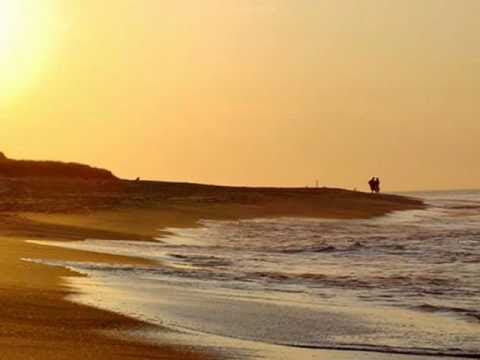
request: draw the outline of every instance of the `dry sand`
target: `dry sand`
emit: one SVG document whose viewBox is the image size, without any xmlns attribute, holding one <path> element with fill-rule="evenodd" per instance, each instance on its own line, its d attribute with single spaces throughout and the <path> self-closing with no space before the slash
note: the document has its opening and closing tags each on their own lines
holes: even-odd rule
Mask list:
<svg viewBox="0 0 480 360">
<path fill-rule="evenodd" d="M 149 183 L 81 184 L 61 184 L 47 185 L 34 182 L 25 185 L 26 179 L 19 186 L 9 180 L 3 187 L 3 197 L 0 201 L 0 257 L 0 359 L 189 359 L 212 358 L 213 355 L 178 347 L 141 344 L 134 339 L 130 341 L 116 339 L 100 334 L 98 330 L 133 329 L 147 325 L 123 316 L 70 302 L 65 299 L 71 292 L 61 278 L 76 275 L 66 270 L 23 261 L 21 258 L 54 259 L 97 262 L 146 263 L 145 260 L 97 254 L 36 245 L 25 241 L 35 239 L 79 240 L 84 238 L 145 240 L 161 235 L 161 228 L 195 226 L 197 221 L 202 218 L 217 219 L 246 218 L 265 216 L 311 216 L 353 218 L 362 218 L 384 214 L 390 211 L 422 208 L 421 202 L 394 196 L 381 196 L 332 189 L 308 190 L 256 189 L 205 187 L 188 184 Z M 82 197 L 86 187 L 93 191 Z M 106 191 L 99 191 L 97 187 L 104 187 Z"/>
</svg>

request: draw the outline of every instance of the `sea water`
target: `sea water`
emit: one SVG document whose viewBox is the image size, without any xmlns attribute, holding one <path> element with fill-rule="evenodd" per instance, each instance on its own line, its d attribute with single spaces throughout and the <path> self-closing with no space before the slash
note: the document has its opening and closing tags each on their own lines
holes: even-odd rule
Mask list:
<svg viewBox="0 0 480 360">
<path fill-rule="evenodd" d="M 201 227 L 189 229 L 169 229 L 171 235 L 159 238 L 157 242 L 107 241 L 88 240 L 74 243 L 49 243 L 53 245 L 112 254 L 129 255 L 155 260 L 158 266 L 124 266 L 112 264 L 58 262 L 49 264 L 65 266 L 89 276 L 71 279 L 71 284 L 82 291 L 73 300 L 126 314 L 176 331 L 194 338 L 203 343 L 231 344 L 255 352 L 259 345 L 280 346 L 285 349 L 306 349 L 303 358 L 315 358 L 315 351 L 322 349 L 353 350 L 368 354 L 364 359 L 375 359 L 376 353 L 440 356 L 480 357 L 480 191 L 419 193 L 410 195 L 423 199 L 428 205 L 426 210 L 405 211 L 367 220 L 333 220 L 294 218 L 262 219 L 234 221 L 201 221 Z"/>
</svg>

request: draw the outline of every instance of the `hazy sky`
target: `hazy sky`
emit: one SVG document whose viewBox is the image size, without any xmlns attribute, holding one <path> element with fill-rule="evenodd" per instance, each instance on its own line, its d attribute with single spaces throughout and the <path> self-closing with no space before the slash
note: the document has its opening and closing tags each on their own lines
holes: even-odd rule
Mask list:
<svg viewBox="0 0 480 360">
<path fill-rule="evenodd" d="M 109 168 L 119 176 L 229 184 L 306 186 L 318 178 L 321 185 L 364 188 L 370 176 L 380 176 L 386 189 L 480 188 L 480 0 L 101 0 L 0 0 L 0 130 L 0 149 L 12 157 L 77 161 Z"/>
</svg>

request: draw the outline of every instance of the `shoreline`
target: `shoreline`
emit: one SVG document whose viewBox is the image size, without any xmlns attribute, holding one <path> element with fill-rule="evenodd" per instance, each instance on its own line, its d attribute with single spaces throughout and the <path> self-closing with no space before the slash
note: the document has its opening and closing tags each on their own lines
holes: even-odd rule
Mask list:
<svg viewBox="0 0 480 360">
<path fill-rule="evenodd" d="M 72 302 L 67 298 L 75 293 L 65 280 L 66 277 L 80 277 L 78 273 L 62 268 L 24 261 L 23 258 L 95 262 L 148 265 L 152 262 L 137 258 L 93 253 L 32 244 L 20 239 L 0 238 L 1 264 L 5 274 L 0 284 L 1 289 L 0 306 L 4 309 L 0 314 L 2 325 L 0 332 L 0 345 L 2 349 L 2 358 L 15 359 L 31 358 L 38 359 L 80 359 L 91 358 L 114 359 L 131 358 L 133 353 L 141 358 L 164 359 L 205 359 L 206 356 L 186 348 L 164 344 L 160 346 L 143 343 L 135 339 L 118 339 L 101 334 L 105 330 L 125 331 L 145 328 L 148 324 L 123 315 Z"/>
<path fill-rule="evenodd" d="M 381 206 L 374 206 L 359 210 L 358 202 L 354 201 L 354 211 L 343 211 L 332 207 L 335 199 L 323 207 L 300 206 L 301 202 L 289 199 L 279 208 L 278 203 L 265 206 L 246 204 L 214 203 L 183 199 L 153 207 L 131 207 L 85 212 L 58 213 L 34 212 L 5 212 L 0 214 L 0 267 L 7 276 L 0 281 L 3 296 L 0 305 L 8 311 L 0 319 L 4 325 L 0 331 L 0 344 L 5 358 L 78 359 L 101 357 L 107 359 L 128 358 L 134 354 L 140 358 L 179 359 L 209 359 L 215 356 L 176 345 L 154 345 L 141 343 L 139 339 L 118 339 L 99 334 L 97 330 L 136 330 L 150 325 L 121 315 L 73 303 L 67 299 L 73 292 L 63 278 L 76 275 L 68 270 L 21 261 L 25 258 L 52 260 L 99 262 L 149 265 L 148 261 L 132 257 L 113 256 L 37 245 L 25 242 L 25 240 L 81 240 L 88 238 L 115 240 L 151 240 L 162 235 L 168 227 L 187 227 L 198 226 L 197 221 L 202 218 L 221 220 L 251 218 L 264 215 L 274 217 L 284 215 L 300 216 L 310 214 L 314 217 L 341 218 L 364 218 L 368 212 L 372 217 L 398 210 L 407 210 L 424 207 L 417 201 L 395 204 L 387 202 Z M 81 347 L 85 342 L 93 345 L 88 347 Z"/>
</svg>

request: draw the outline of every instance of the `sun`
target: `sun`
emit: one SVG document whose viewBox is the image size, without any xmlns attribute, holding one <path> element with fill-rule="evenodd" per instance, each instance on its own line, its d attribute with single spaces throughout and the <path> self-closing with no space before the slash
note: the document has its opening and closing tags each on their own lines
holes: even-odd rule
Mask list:
<svg viewBox="0 0 480 360">
<path fill-rule="evenodd" d="M 33 82 L 45 64 L 49 51 L 51 36 L 51 17 L 48 8 L 39 5 L 46 5 L 50 1 L 26 0 L 0 0 L 0 100 L 11 98 L 19 93 Z"/>
</svg>

